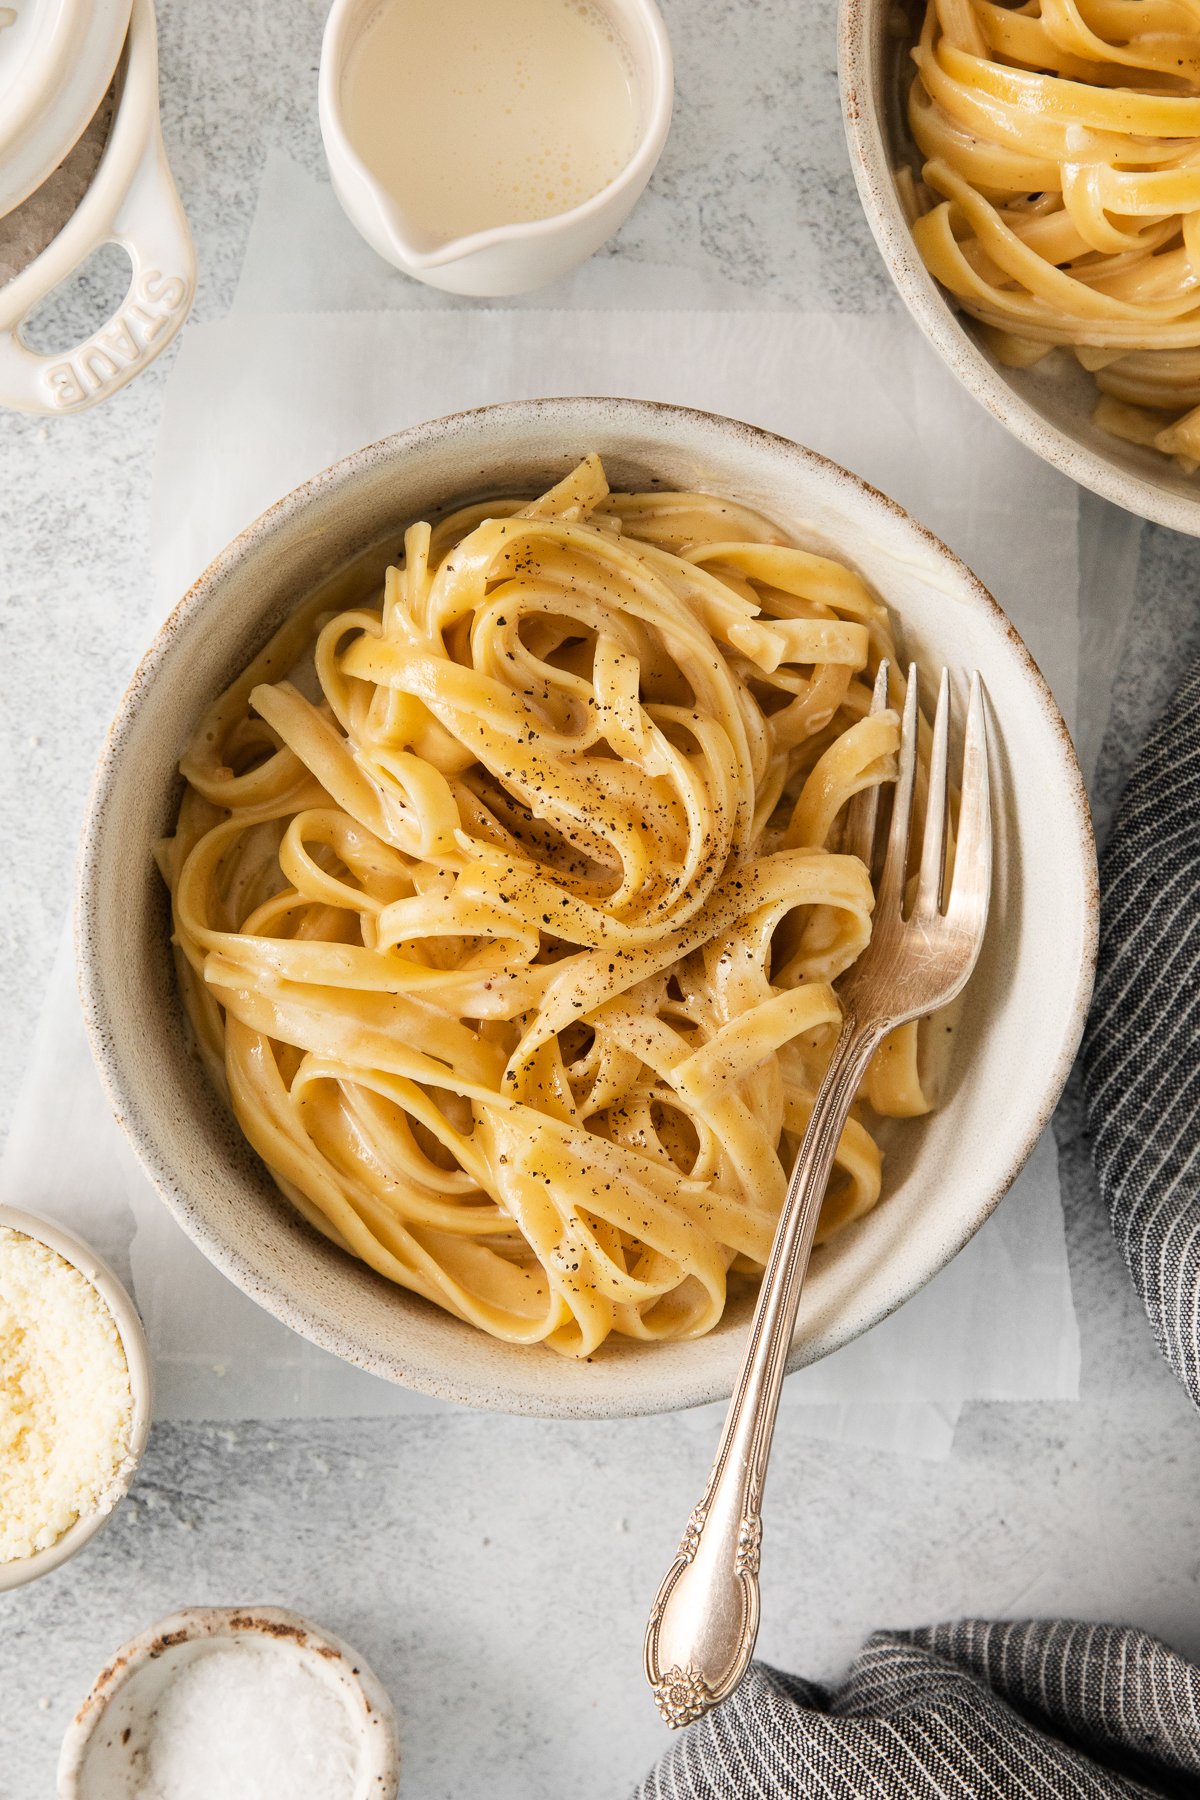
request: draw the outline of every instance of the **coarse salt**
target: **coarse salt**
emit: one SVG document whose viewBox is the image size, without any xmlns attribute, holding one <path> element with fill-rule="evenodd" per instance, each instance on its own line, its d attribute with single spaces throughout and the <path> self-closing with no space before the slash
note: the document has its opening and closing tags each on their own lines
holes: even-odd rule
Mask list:
<svg viewBox="0 0 1200 1800">
<path fill-rule="evenodd" d="M 111 1509 L 123 1491 L 129 1475 L 133 1401 L 128 1365 L 116 1324 L 104 1299 L 88 1279 L 49 1246 L 13 1228 L 0 1226 L 0 1564 L 27 1557 L 55 1543 L 79 1518 Z"/>
<path fill-rule="evenodd" d="M 130 1747 L 139 1778 L 131 1800 L 305 1800 L 353 1800 L 358 1788 L 360 1741 L 337 1679 L 325 1677 L 289 1646 L 233 1640 L 205 1645 L 183 1663 L 158 1696 L 151 1716 L 134 1729 Z"/>
</svg>

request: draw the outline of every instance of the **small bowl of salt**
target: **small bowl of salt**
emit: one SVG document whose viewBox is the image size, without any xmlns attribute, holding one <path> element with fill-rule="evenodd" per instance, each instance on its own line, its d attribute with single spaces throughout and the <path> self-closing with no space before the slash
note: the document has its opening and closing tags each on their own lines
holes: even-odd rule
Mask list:
<svg viewBox="0 0 1200 1800">
<path fill-rule="evenodd" d="M 168 1617 L 122 1647 L 98 1679 L 65 1735 L 58 1768 L 58 1800 L 133 1800 L 148 1795 L 170 1800 L 393 1800 L 399 1776 L 394 1714 L 388 1696 L 369 1667 L 348 1645 L 294 1613 L 277 1608 L 189 1608 Z"/>
</svg>

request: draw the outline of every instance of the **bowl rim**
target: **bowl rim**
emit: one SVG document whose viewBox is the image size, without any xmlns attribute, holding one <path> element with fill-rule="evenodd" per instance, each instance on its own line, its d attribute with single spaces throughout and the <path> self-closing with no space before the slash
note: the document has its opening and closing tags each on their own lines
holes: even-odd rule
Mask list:
<svg viewBox="0 0 1200 1800">
<path fill-rule="evenodd" d="M 344 1640 L 293 1611 L 272 1606 L 250 1605 L 243 1607 L 187 1606 L 155 1622 L 115 1651 L 72 1718 L 62 1741 L 57 1772 L 57 1800 L 82 1800 L 80 1778 L 89 1748 L 110 1703 L 142 1668 L 185 1643 L 255 1634 L 282 1653 L 316 1657 L 336 1666 L 348 1692 L 357 1686 L 363 1701 L 363 1716 L 358 1722 L 363 1757 L 355 1800 L 392 1800 L 398 1783 L 399 1761 L 395 1716 L 390 1696 L 371 1666 Z"/>
<path fill-rule="evenodd" d="M 83 1549 L 107 1523 L 131 1487 L 147 1442 L 153 1412 L 153 1384 L 152 1363 L 144 1328 L 130 1295 L 112 1268 L 87 1242 L 53 1220 L 14 1206 L 0 1204 L 0 1228 L 7 1227 L 49 1247 L 83 1275 L 102 1297 L 113 1319 L 127 1363 L 133 1407 L 125 1469 L 115 1489 L 111 1506 L 81 1516 L 53 1543 L 27 1557 L 0 1564 L 0 1593 L 13 1590 L 55 1570 Z"/>
<path fill-rule="evenodd" d="M 253 552 L 256 540 L 303 513 L 315 496 L 350 481 L 373 462 L 409 455 L 491 421 L 580 430 L 579 408 L 594 409 L 646 434 L 663 415 L 751 442 L 838 485 L 843 484 L 912 533 L 952 575 L 965 600 L 1003 633 L 1058 741 L 1066 796 L 1071 806 L 1084 882 L 1080 961 L 1044 1093 L 998 1185 L 943 1239 L 945 1254 L 916 1287 L 877 1298 L 864 1322 L 793 1342 L 785 1369 L 789 1373 L 841 1347 L 891 1315 L 955 1257 L 980 1228 L 1018 1176 L 1058 1104 L 1083 1033 L 1094 979 L 1099 927 L 1099 889 L 1090 805 L 1072 741 L 1047 682 L 1023 640 L 995 598 L 962 559 L 892 498 L 832 459 L 770 431 L 720 414 L 662 402 L 598 396 L 558 396 L 480 406 L 423 422 L 356 449 L 291 490 L 241 530 L 198 576 L 160 626 L 132 676 L 103 743 L 88 798 L 77 866 L 74 926 L 77 978 L 90 1047 L 110 1105 L 154 1187 L 185 1232 L 219 1270 L 274 1317 L 339 1358 L 419 1392 L 473 1407 L 519 1415 L 576 1419 L 644 1416 L 728 1399 L 729 1383 L 698 1380 L 687 1390 L 631 1399 L 613 1382 L 602 1402 L 583 1393 L 567 1402 L 532 1389 L 504 1390 L 430 1360 L 369 1351 L 353 1353 L 334 1328 L 289 1294 L 284 1279 L 251 1267 L 244 1253 L 218 1234 L 196 1210 L 157 1142 L 152 1121 L 123 1082 L 99 959 L 92 949 L 94 872 L 104 853 L 104 817 L 108 796 L 120 777 L 122 743 L 175 639 L 197 617 L 231 569 Z"/>
<path fill-rule="evenodd" d="M 1200 487 L 1194 498 L 1170 492 L 1091 449 L 1032 407 L 989 361 L 920 258 L 895 190 L 893 168 L 871 78 L 871 22 L 883 0 L 838 0 L 838 70 L 843 125 L 858 194 L 875 242 L 897 292 L 929 343 L 969 393 L 1026 447 L 1088 489 L 1136 516 L 1189 535 L 1200 536 Z"/>
</svg>

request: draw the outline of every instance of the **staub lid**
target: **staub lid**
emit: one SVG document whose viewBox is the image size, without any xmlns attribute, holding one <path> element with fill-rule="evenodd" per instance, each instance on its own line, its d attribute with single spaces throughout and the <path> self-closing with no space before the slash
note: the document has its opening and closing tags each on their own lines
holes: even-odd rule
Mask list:
<svg viewBox="0 0 1200 1800">
<path fill-rule="evenodd" d="M 94 115 L 112 78 L 129 28 L 132 0 L 0 0 L 0 217 L 22 203 L 66 157 Z"/>
</svg>

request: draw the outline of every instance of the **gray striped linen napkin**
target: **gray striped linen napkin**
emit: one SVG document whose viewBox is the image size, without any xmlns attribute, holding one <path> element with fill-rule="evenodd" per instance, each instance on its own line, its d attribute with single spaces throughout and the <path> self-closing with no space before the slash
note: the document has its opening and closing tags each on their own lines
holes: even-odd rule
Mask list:
<svg viewBox="0 0 1200 1800">
<path fill-rule="evenodd" d="M 1050 1621 L 996 1624 L 968 1621 L 911 1632 L 879 1632 L 867 1642 L 843 1686 L 831 1693 L 757 1663 L 734 1695 L 683 1734 L 638 1791 L 637 1800 L 861 1799 L 910 1795 L 929 1800 L 1123 1800 L 1127 1796 L 1200 1796 L 1200 1670 L 1158 1640 L 1132 1628 Z M 1101 921 L 1097 985 L 1082 1052 L 1084 1094 L 1095 1168 L 1114 1232 L 1163 1353 L 1200 1408 L 1200 662 L 1192 667 L 1142 750 L 1123 794 L 1101 864 Z"/>
<path fill-rule="evenodd" d="M 1147 740 L 1123 794 L 1102 862 L 1100 939 L 1097 983 L 1083 1048 L 1084 1089 L 1094 1166 L 1117 1240 L 1160 1347 L 1196 1405 L 1200 1406 L 1200 769 L 1200 663 L 1194 664 Z"/>
<path fill-rule="evenodd" d="M 909 1632 L 878 1632 L 864 1647 L 844 1684 L 833 1693 L 756 1663 L 734 1695 L 681 1734 L 636 1794 L 636 1800 L 896 1800 L 1127 1800 L 1146 1795 L 1194 1800 L 1200 1789 L 1200 1670 L 1148 1634 L 1117 1626 L 1043 1621 L 1001 1624 L 967 1621 Z"/>
</svg>

